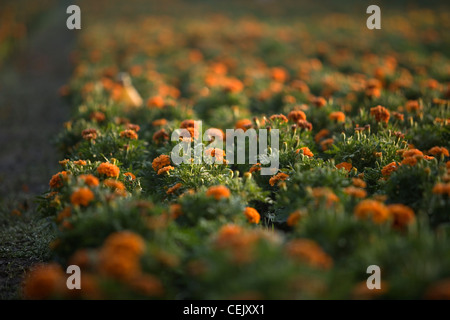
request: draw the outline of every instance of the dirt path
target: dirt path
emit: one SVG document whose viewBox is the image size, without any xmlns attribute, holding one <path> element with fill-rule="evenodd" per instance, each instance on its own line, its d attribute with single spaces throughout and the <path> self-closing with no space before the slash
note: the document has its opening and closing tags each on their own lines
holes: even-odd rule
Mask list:
<svg viewBox="0 0 450 320">
<path fill-rule="evenodd" d="M 58 162 L 60 156 L 51 143 L 51 139 L 62 130 L 62 124 L 69 119 L 69 108 L 58 95 L 58 89 L 69 80 L 71 72 L 69 57 L 76 33 L 66 29 L 66 6 L 62 3 L 46 13 L 42 23 L 33 33 L 27 47 L 18 51 L 0 72 L 0 283 L 0 299 L 17 298 L 17 289 L 25 270 L 32 264 L 46 259 L 48 252 L 48 243 L 51 239 L 46 224 L 33 217 L 33 198 L 48 188 L 48 181 L 54 173 L 60 170 Z M 11 217 L 10 213 L 13 208 L 24 203 L 31 208 L 31 213 L 24 217 Z"/>
</svg>

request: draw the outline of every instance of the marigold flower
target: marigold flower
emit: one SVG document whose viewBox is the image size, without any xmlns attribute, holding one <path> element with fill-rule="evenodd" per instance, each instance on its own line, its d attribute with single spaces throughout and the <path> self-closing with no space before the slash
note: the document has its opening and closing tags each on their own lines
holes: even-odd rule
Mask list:
<svg viewBox="0 0 450 320">
<path fill-rule="evenodd" d="M 183 214 L 182 210 L 182 206 L 179 204 L 171 204 L 170 207 L 170 216 L 172 219 L 176 219 Z"/>
<path fill-rule="evenodd" d="M 114 190 L 125 190 L 125 187 L 123 183 L 119 181 L 112 179 L 107 179 L 103 181 L 103 184 L 108 187 Z"/>
<path fill-rule="evenodd" d="M 269 117 L 271 118 L 268 118 L 272 121 L 278 120 L 278 121 L 286 123 L 288 122 L 288 118 L 282 114 L 275 114 Z"/>
<path fill-rule="evenodd" d="M 105 163 L 101 163 L 97 169 L 97 171 L 100 175 L 104 175 L 108 177 L 118 177 L 120 173 L 120 168 L 115 165 L 108 162 L 103 162 Z"/>
<path fill-rule="evenodd" d="M 417 100 L 410 100 L 406 102 L 405 107 L 408 112 L 412 112 L 414 111 L 416 112 L 420 110 L 422 108 Z"/>
<path fill-rule="evenodd" d="M 364 189 L 355 187 L 354 186 L 350 186 L 345 188 L 344 187 L 344 192 L 349 195 L 356 198 L 364 198 L 367 196 L 367 192 Z"/>
<path fill-rule="evenodd" d="M 320 142 L 321 147 L 323 151 L 329 150 L 327 149 L 334 143 L 334 139 L 333 138 L 329 138 L 327 139 L 326 139 Z"/>
<path fill-rule="evenodd" d="M 304 155 L 309 157 L 313 157 L 314 155 L 308 147 L 303 147 L 301 148 L 296 150 L 296 154 L 297 154 L 302 150 Z"/>
<path fill-rule="evenodd" d="M 359 178 L 352 178 L 352 182 L 355 187 L 364 188 L 366 188 L 366 182 L 363 180 Z"/>
<path fill-rule="evenodd" d="M 163 118 L 162 119 L 158 119 L 153 121 L 152 124 L 154 126 L 163 126 L 167 124 L 167 120 Z"/>
<path fill-rule="evenodd" d="M 389 176 L 395 171 L 398 169 L 399 165 L 394 161 L 395 162 L 392 162 L 382 168 L 381 172 L 384 177 L 388 177 Z"/>
<path fill-rule="evenodd" d="M 296 123 L 300 120 L 306 120 L 306 115 L 303 111 L 299 110 L 292 110 L 294 111 L 290 111 L 288 115 L 288 119 Z"/>
<path fill-rule="evenodd" d="M 450 198 L 450 184 L 448 183 L 438 183 L 433 187 L 432 192 L 435 194 L 447 194 Z"/>
<path fill-rule="evenodd" d="M 91 187 L 95 187 L 99 185 L 99 179 L 91 174 L 84 174 L 77 177 L 81 180 L 84 181 L 85 184 Z"/>
<path fill-rule="evenodd" d="M 136 177 L 133 173 L 129 172 L 124 173 L 124 176 L 129 177 L 130 180 L 135 180 L 136 178 Z"/>
<path fill-rule="evenodd" d="M 345 122 L 345 119 L 346 117 L 344 113 L 340 111 L 335 111 L 337 112 L 331 112 L 329 116 L 330 120 L 333 120 L 339 122 Z"/>
<path fill-rule="evenodd" d="M 147 106 L 150 108 L 155 108 L 160 109 L 164 107 L 165 105 L 165 103 L 164 99 L 160 96 L 156 96 L 149 98 L 147 101 Z"/>
<path fill-rule="evenodd" d="M 444 156 L 449 157 L 449 150 L 444 147 L 440 147 L 436 146 L 432 148 L 427 152 L 435 156 Z"/>
<path fill-rule="evenodd" d="M 70 199 L 71 199 L 71 203 L 76 206 L 88 206 L 90 202 L 94 199 L 94 195 L 92 191 L 88 188 L 82 187 L 84 188 L 80 188 L 73 192 Z"/>
<path fill-rule="evenodd" d="M 164 128 L 161 129 L 155 132 L 152 138 L 153 141 L 158 143 L 159 142 L 164 141 L 168 141 L 169 139 L 169 135 Z"/>
<path fill-rule="evenodd" d="M 333 261 L 331 257 L 326 253 L 322 249 L 315 241 L 307 239 L 296 239 L 292 240 L 286 244 L 286 250 L 288 255 L 293 258 L 301 262 L 307 263 L 309 265 L 316 268 L 325 269 L 329 269 L 333 266 Z"/>
<path fill-rule="evenodd" d="M 178 190 L 178 189 L 182 187 L 182 184 L 180 183 L 175 184 L 173 187 L 172 187 L 167 190 L 166 193 L 167 194 L 172 194 Z"/>
<path fill-rule="evenodd" d="M 401 163 L 403 165 L 407 165 L 414 166 L 417 162 L 417 158 L 415 157 L 408 157 L 404 159 L 403 159 Z"/>
<path fill-rule="evenodd" d="M 56 221 L 59 222 L 63 221 L 65 218 L 69 218 L 71 215 L 71 207 L 67 207 L 57 214 Z"/>
<path fill-rule="evenodd" d="M 334 166 L 338 169 L 342 169 L 342 168 L 346 170 L 348 172 L 350 172 L 352 168 L 353 167 L 351 163 L 345 162 L 341 162 L 343 163 L 340 163 Z"/>
<path fill-rule="evenodd" d="M 273 186 L 280 181 L 284 181 L 285 180 L 290 176 L 282 172 L 281 172 L 277 174 L 276 175 L 271 177 L 269 181 L 269 183 L 272 187 Z"/>
<path fill-rule="evenodd" d="M 252 173 L 257 172 L 261 170 L 261 163 L 257 163 L 255 164 L 249 169 L 249 173 Z"/>
<path fill-rule="evenodd" d="M 402 153 L 402 157 L 404 158 L 413 157 L 418 157 L 416 156 L 422 157 L 423 155 L 423 154 L 420 150 L 416 149 L 410 149 L 408 150 L 407 150 Z"/>
<path fill-rule="evenodd" d="M 330 207 L 335 203 L 339 202 L 339 199 L 333 191 L 328 188 L 324 187 L 315 187 L 317 188 L 312 188 L 312 194 L 316 201 L 316 205 L 318 205 L 320 200 L 325 200 L 326 206 Z"/>
<path fill-rule="evenodd" d="M 374 116 L 376 121 L 379 122 L 383 122 L 387 123 L 390 117 L 390 114 L 388 110 L 380 105 L 377 106 L 370 109 L 370 115 Z"/>
<path fill-rule="evenodd" d="M 404 115 L 401 113 L 397 112 L 393 112 L 392 114 L 394 118 L 400 121 L 404 121 Z"/>
<path fill-rule="evenodd" d="M 121 231 L 110 234 L 103 244 L 102 249 L 112 250 L 117 253 L 121 253 L 124 252 L 129 253 L 134 256 L 140 256 L 144 253 L 145 249 L 145 243 L 142 237 L 130 231 Z"/>
<path fill-rule="evenodd" d="M 62 171 L 58 173 L 54 175 L 53 175 L 49 183 L 50 188 L 53 189 L 59 188 L 63 186 L 64 181 L 67 181 L 69 177 L 67 176 L 71 173 L 67 171 Z"/>
<path fill-rule="evenodd" d="M 260 220 L 260 215 L 256 209 L 250 207 L 246 207 L 244 211 L 244 213 L 247 219 L 250 223 L 258 224 Z"/>
<path fill-rule="evenodd" d="M 194 128 L 195 124 L 195 120 L 189 119 L 185 120 L 183 120 L 180 125 L 180 128 Z"/>
<path fill-rule="evenodd" d="M 166 166 L 158 170 L 157 174 L 160 175 L 161 175 L 170 171 L 171 170 L 175 169 L 174 168 L 173 166 Z"/>
<path fill-rule="evenodd" d="M 59 160 L 59 164 L 63 166 L 64 168 L 66 165 L 70 160 L 68 159 L 65 159 L 60 161 Z"/>
<path fill-rule="evenodd" d="M 35 265 L 28 273 L 23 284 L 23 289 L 24 297 L 28 299 L 45 299 L 50 298 L 54 295 L 57 295 L 63 291 L 66 280 L 66 277 L 61 267 L 55 263 L 43 264 Z"/>
<path fill-rule="evenodd" d="M 415 220 L 415 215 L 413 210 L 409 207 L 405 205 L 401 204 L 392 204 L 387 206 L 389 213 L 393 218 L 393 227 L 397 229 L 402 229 L 409 225 L 410 224 Z"/>
<path fill-rule="evenodd" d="M 138 259 L 132 255 L 121 252 L 117 253 L 116 251 L 107 249 L 102 249 L 99 254 L 98 264 L 98 268 L 100 273 L 109 277 L 121 280 L 128 280 L 133 278 L 142 273 L 141 271 Z"/>
<path fill-rule="evenodd" d="M 354 213 L 357 218 L 364 219 L 371 218 L 373 222 L 379 224 L 385 222 L 389 217 L 389 211 L 387 207 L 382 203 L 375 200 L 368 199 L 360 202 L 354 209 Z"/>
<path fill-rule="evenodd" d="M 82 135 L 83 139 L 88 140 L 88 141 L 97 139 L 98 135 L 98 133 L 96 129 L 86 129 L 82 131 Z"/>
<path fill-rule="evenodd" d="M 322 129 L 315 135 L 314 139 L 316 143 L 318 143 L 324 138 L 330 134 L 330 131 L 327 129 Z"/>
<path fill-rule="evenodd" d="M 297 210 L 295 211 L 289 215 L 286 222 L 288 226 L 292 227 L 296 225 L 300 220 L 302 216 L 302 212 L 299 210 Z"/>
<path fill-rule="evenodd" d="M 206 192 L 206 196 L 210 197 L 214 197 L 217 200 L 219 200 L 223 198 L 229 198 L 231 194 L 230 190 L 225 186 L 221 185 L 217 185 L 219 186 L 210 186 Z"/>
<path fill-rule="evenodd" d="M 311 131 L 313 127 L 311 123 L 305 120 L 300 120 L 293 126 L 297 126 L 299 128 L 304 129 L 308 131 Z"/>
<path fill-rule="evenodd" d="M 152 168 L 157 172 L 162 168 L 166 166 L 170 165 L 170 157 L 169 155 L 165 155 L 163 154 L 154 159 L 152 163 Z"/>
<path fill-rule="evenodd" d="M 87 163 L 85 160 L 79 160 L 72 162 L 76 165 L 84 166 L 88 164 Z"/>
<path fill-rule="evenodd" d="M 381 281 L 380 285 L 380 289 L 372 290 L 367 287 L 367 281 L 363 281 L 356 284 L 352 291 L 352 297 L 353 299 L 362 300 L 368 300 L 377 298 L 388 292 L 389 288 L 389 286 L 387 282 L 383 281 Z"/>
<path fill-rule="evenodd" d="M 129 123 L 125 125 L 126 129 L 135 131 L 136 133 L 140 131 L 140 126 L 136 124 L 133 124 Z"/>
<path fill-rule="evenodd" d="M 240 119 L 242 120 L 238 120 L 235 125 L 235 129 L 243 129 L 241 130 L 245 131 L 253 126 L 252 121 L 248 119 Z"/>
<path fill-rule="evenodd" d="M 275 67 L 271 69 L 271 78 L 275 81 L 280 82 L 284 82 L 288 79 L 288 75 L 287 71 L 283 68 L 279 67 Z"/>
<path fill-rule="evenodd" d="M 137 134 L 134 130 L 128 129 L 120 132 L 120 137 L 124 138 L 128 138 L 129 139 L 134 140 L 138 139 L 138 135 Z"/>
<path fill-rule="evenodd" d="M 152 275 L 147 274 L 143 274 L 131 279 L 127 282 L 130 287 L 139 293 L 143 294 L 150 297 L 158 297 L 162 296 L 164 292 L 164 288 L 162 283 L 159 279 Z"/>
<path fill-rule="evenodd" d="M 224 157 L 226 156 L 224 151 L 222 149 L 216 148 L 210 148 L 205 150 L 205 156 L 208 157 L 214 157 L 215 159 L 214 163 L 224 163 Z M 213 161 L 213 159 L 210 160 Z"/>
<path fill-rule="evenodd" d="M 327 103 L 326 99 L 322 97 L 314 97 L 311 102 L 312 102 L 313 105 L 319 108 L 320 108 L 324 107 Z"/>
<path fill-rule="evenodd" d="M 450 278 L 446 278 L 448 279 L 443 279 L 433 283 L 428 287 L 425 293 L 424 297 L 425 299 L 436 300 L 450 300 Z"/>
<path fill-rule="evenodd" d="M 90 114 L 90 119 L 95 121 L 98 122 L 102 122 L 104 121 L 106 117 L 105 114 L 99 111 L 95 111 Z"/>
</svg>

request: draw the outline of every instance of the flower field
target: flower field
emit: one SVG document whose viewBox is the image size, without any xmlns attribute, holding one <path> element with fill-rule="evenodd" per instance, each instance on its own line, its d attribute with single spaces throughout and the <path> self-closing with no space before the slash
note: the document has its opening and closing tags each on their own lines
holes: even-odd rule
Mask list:
<svg viewBox="0 0 450 320">
<path fill-rule="evenodd" d="M 20 291 L 25 299 L 450 299 L 450 10 L 417 7 L 382 10 L 382 30 L 368 30 L 364 4 L 339 13 L 319 10 L 311 4 L 294 1 L 277 1 L 217 4 L 201 1 L 195 4 L 173 0 L 161 2 L 135 1 L 80 1 L 83 27 L 77 33 L 77 46 L 71 57 L 74 67 L 70 81 L 58 93 L 72 106 L 72 116 L 54 139 L 61 156 L 60 171 L 49 177 L 48 191 L 38 197 L 37 215 L 50 223 L 55 239 L 50 243 L 51 259 L 28 270 Z M 270 175 L 260 174 L 267 165 L 264 161 L 235 164 L 225 149 L 229 129 L 279 131 L 279 147 L 265 150 L 279 160 L 279 168 Z M 171 138 L 176 129 L 186 129 L 190 143 L 214 131 L 214 139 L 203 140 L 206 155 L 215 157 L 216 163 L 174 163 L 171 153 L 180 140 Z M 66 269 L 70 264 L 81 267 L 81 290 L 68 290 Z M 367 288 L 368 267 L 374 265 L 381 267 L 381 289 Z M 224 141 L 224 148 L 207 147 L 219 137 Z"/>
</svg>

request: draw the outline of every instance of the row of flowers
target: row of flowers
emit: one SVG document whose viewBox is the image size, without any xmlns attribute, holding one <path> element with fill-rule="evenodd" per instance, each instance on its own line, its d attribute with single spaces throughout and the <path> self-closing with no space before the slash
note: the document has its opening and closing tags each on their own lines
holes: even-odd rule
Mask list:
<svg viewBox="0 0 450 320">
<path fill-rule="evenodd" d="M 24 297 L 33 298 L 278 299 L 327 298 L 448 298 L 450 270 L 448 231 L 450 201 L 449 122 L 449 82 L 442 70 L 450 66 L 445 57 L 426 62 L 405 48 L 386 54 L 379 51 L 376 37 L 359 44 L 345 39 L 356 34 L 350 27 L 341 43 L 314 42 L 306 31 L 309 26 L 285 23 L 270 24 L 256 18 L 231 20 L 225 16 L 205 21 L 192 19 L 177 21 L 165 16 L 151 16 L 128 23 L 103 20 L 82 33 L 75 57 L 76 67 L 72 80 L 60 93 L 78 109 L 57 140 L 66 159 L 60 162 L 63 169 L 51 178 L 48 192 L 40 198 L 40 210 L 56 227 L 56 239 L 51 245 L 56 262 L 35 267 L 24 281 Z M 261 175 L 261 168 L 268 166 L 264 161 L 232 165 L 225 150 L 207 145 L 204 153 L 216 159 L 216 163 L 192 163 L 173 164 L 170 155 L 177 141 L 171 141 L 172 133 L 179 128 L 189 131 L 194 150 L 197 137 L 203 137 L 206 129 L 214 128 L 214 138 L 227 141 L 226 128 L 280 130 L 280 148 L 268 150 L 279 158 L 279 170 L 270 176 Z M 67 290 L 63 268 L 74 263 L 82 269 L 81 290 Z M 382 290 L 368 290 L 366 267 L 376 264 L 382 269 Z M 326 26 L 311 22 L 311 33 L 318 39 L 330 35 Z M 422 34 L 410 32 L 406 35 L 415 47 L 422 48 Z M 420 29 L 421 17 L 417 15 L 411 28 Z M 362 43 L 374 54 L 362 54 L 363 50 Z M 195 126 L 196 119 L 203 122 L 202 129 Z M 310 48 L 300 54 L 298 48 Z"/>
</svg>

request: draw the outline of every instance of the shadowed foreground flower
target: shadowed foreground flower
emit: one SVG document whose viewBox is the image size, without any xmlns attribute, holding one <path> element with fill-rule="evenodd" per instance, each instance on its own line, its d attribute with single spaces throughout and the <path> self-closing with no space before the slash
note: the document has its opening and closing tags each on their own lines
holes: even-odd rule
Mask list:
<svg viewBox="0 0 450 320">
<path fill-rule="evenodd" d="M 350 172 L 352 168 L 353 167 L 351 163 L 345 162 L 344 162 L 337 164 L 335 167 L 338 169 L 342 169 L 342 168 L 346 170 L 348 172 Z"/>
<path fill-rule="evenodd" d="M 66 276 L 60 266 L 55 263 L 47 264 L 37 265 L 33 267 L 26 277 L 23 284 L 23 294 L 26 299 L 47 299 L 63 291 L 65 286 Z"/>
<path fill-rule="evenodd" d="M 230 190 L 225 186 L 221 185 L 217 185 L 219 186 L 211 186 L 206 192 L 206 196 L 210 197 L 214 197 L 217 200 L 219 200 L 223 198 L 229 198 L 231 194 Z"/>
<path fill-rule="evenodd" d="M 384 204 L 380 202 L 375 200 L 368 199 L 360 202 L 354 209 L 354 213 L 356 217 L 362 219 L 366 219 L 371 218 L 373 222 L 379 224 L 385 222 L 389 217 L 389 210 Z"/>
<path fill-rule="evenodd" d="M 250 223 L 258 224 L 260 220 L 260 215 L 256 209 L 250 207 L 246 207 L 244 211 L 244 213 L 247 219 Z"/>
<path fill-rule="evenodd" d="M 339 202 L 339 197 L 337 197 L 335 193 L 330 189 L 326 187 L 315 187 L 317 188 L 312 188 L 312 195 L 315 199 L 316 207 L 323 200 L 325 200 L 326 206 L 330 207 L 335 203 Z"/>
<path fill-rule="evenodd" d="M 339 122 L 345 122 L 345 115 L 344 113 L 340 111 L 335 111 L 337 112 L 331 112 L 329 116 L 330 120 L 333 120 Z"/>
<path fill-rule="evenodd" d="M 94 195 L 92 191 L 88 188 L 80 188 L 73 192 L 70 198 L 71 199 L 71 203 L 76 206 L 88 206 L 90 202 L 94 199 Z"/>
<path fill-rule="evenodd" d="M 356 198 L 364 198 L 367 196 L 367 192 L 364 189 L 355 187 L 354 186 L 350 186 L 345 188 L 344 187 L 344 192 L 349 195 Z"/>
<path fill-rule="evenodd" d="M 450 278 L 446 278 L 448 279 L 443 279 L 436 282 L 430 285 L 427 289 L 424 296 L 425 299 L 436 300 L 450 300 Z"/>
<path fill-rule="evenodd" d="M 286 251 L 289 256 L 298 261 L 306 263 L 311 266 L 322 269 L 329 269 L 333 266 L 333 261 L 331 257 L 326 253 L 322 249 L 315 241 L 307 239 L 294 239 L 286 244 Z"/>
<path fill-rule="evenodd" d="M 401 204 L 392 204 L 387 206 L 388 210 L 389 210 L 389 214 L 393 219 L 393 227 L 397 229 L 403 229 L 412 223 L 415 219 L 415 215 L 413 210 L 409 207 L 405 205 Z"/>
<path fill-rule="evenodd" d="M 297 225 L 301 218 L 303 214 L 302 213 L 300 210 L 297 210 L 295 211 L 289 215 L 286 222 L 288 226 L 292 227 L 296 225 Z"/>
<path fill-rule="evenodd" d="M 97 169 L 97 171 L 100 175 L 104 175 L 108 177 L 118 177 L 120 172 L 120 169 L 116 165 L 106 162 L 102 163 L 101 163 Z"/>
<path fill-rule="evenodd" d="M 387 177 L 391 175 L 392 173 L 393 172 L 398 169 L 399 165 L 394 161 L 395 162 L 392 162 L 382 168 L 381 172 L 384 177 Z"/>
<path fill-rule="evenodd" d="M 182 187 L 182 184 L 180 183 L 175 184 L 173 187 L 172 187 L 167 190 L 166 193 L 167 194 L 171 194 L 175 193 L 178 189 Z"/>
<path fill-rule="evenodd" d="M 86 129 L 82 131 L 82 136 L 84 140 L 88 140 L 89 141 L 97 139 L 98 135 L 98 133 L 96 129 Z"/>
<path fill-rule="evenodd" d="M 99 185 L 99 179 L 91 174 L 84 174 L 77 177 L 81 180 L 84 181 L 85 184 L 91 187 L 95 187 Z"/>
<path fill-rule="evenodd" d="M 440 156 L 444 157 L 443 156 L 449 157 L 449 150 L 444 147 L 440 147 L 436 146 L 432 148 L 428 151 L 429 154 L 440 157 Z"/>
</svg>

